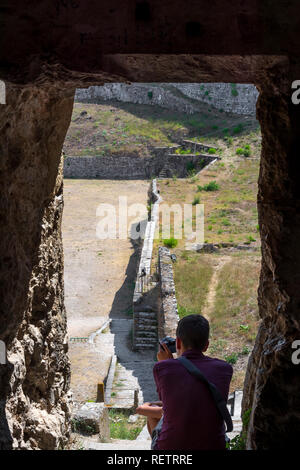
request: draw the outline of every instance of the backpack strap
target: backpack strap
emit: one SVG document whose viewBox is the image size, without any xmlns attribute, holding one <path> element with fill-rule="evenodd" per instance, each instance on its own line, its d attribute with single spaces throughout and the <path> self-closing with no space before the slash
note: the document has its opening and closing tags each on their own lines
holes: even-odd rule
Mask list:
<svg viewBox="0 0 300 470">
<path fill-rule="evenodd" d="M 226 402 L 220 392 L 215 385 L 208 381 L 204 375 L 200 371 L 191 361 L 184 356 L 180 356 L 177 360 L 193 375 L 199 379 L 206 384 L 213 398 L 219 412 L 226 424 L 226 432 L 231 432 L 233 429 L 233 425 L 230 413 L 229 413 Z"/>
</svg>

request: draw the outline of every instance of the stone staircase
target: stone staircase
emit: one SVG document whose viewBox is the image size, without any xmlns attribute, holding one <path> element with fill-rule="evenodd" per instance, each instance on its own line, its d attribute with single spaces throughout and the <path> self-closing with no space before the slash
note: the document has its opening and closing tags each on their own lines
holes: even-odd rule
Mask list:
<svg viewBox="0 0 300 470">
<path fill-rule="evenodd" d="M 169 172 L 167 168 L 166 167 L 165 165 L 159 173 L 158 178 L 161 179 L 168 178 L 169 176 Z"/>
<path fill-rule="evenodd" d="M 157 314 L 152 310 L 148 311 L 141 311 L 135 312 L 135 327 L 134 336 L 135 340 L 134 349 L 138 350 L 141 349 L 152 349 L 157 348 L 158 343 L 157 326 Z"/>
</svg>

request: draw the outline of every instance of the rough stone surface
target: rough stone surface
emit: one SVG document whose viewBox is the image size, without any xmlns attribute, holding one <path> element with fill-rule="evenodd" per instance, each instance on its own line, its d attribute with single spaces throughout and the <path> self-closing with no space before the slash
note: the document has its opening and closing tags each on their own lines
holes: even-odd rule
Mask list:
<svg viewBox="0 0 300 470">
<path fill-rule="evenodd" d="M 293 341 L 299 339 L 300 273 L 299 269 L 300 261 L 299 238 L 300 230 L 300 197 L 298 176 L 300 167 L 298 154 L 299 144 L 300 109 L 290 101 L 290 80 L 295 71 L 278 68 L 267 77 L 258 101 L 258 115 L 262 130 L 262 144 L 261 167 L 259 181 L 258 207 L 262 249 L 262 267 L 258 297 L 261 322 L 255 346 L 250 359 L 244 389 L 243 412 L 252 408 L 248 437 L 248 449 L 281 449 L 296 448 L 300 429 L 300 397 L 299 392 L 300 382 L 299 365 L 292 363 Z"/>
<path fill-rule="evenodd" d="M 106 440 L 110 438 L 109 419 L 108 410 L 103 403 L 86 403 L 76 411 L 75 411 L 72 417 L 75 423 L 74 428 L 79 427 L 83 433 L 89 429 L 91 430 L 93 434 L 99 434 L 99 440 Z"/>
<path fill-rule="evenodd" d="M 7 104 L 0 109 L 2 130 L 0 139 L 1 155 L 0 165 L 1 195 L 0 201 L 1 235 L 0 309 L 1 315 L 0 338 L 6 343 L 8 364 L 0 366 L 0 448 L 43 449 L 53 449 L 65 445 L 69 431 L 69 364 L 67 356 L 66 323 L 63 289 L 63 258 L 61 236 L 61 217 L 63 208 L 61 150 L 71 115 L 73 98 L 71 92 L 35 87 L 24 89 L 7 87 Z"/>
<path fill-rule="evenodd" d="M 186 177 L 188 173 L 188 164 L 192 163 L 197 171 L 215 159 L 217 157 L 205 154 L 197 155 L 186 155 L 170 154 L 169 146 L 153 151 L 152 155 L 141 155 L 137 152 L 129 154 L 119 154 L 103 156 L 68 156 L 64 158 L 64 177 L 69 178 L 132 179 L 149 179 L 155 176 L 159 176 L 165 168 L 167 171 L 166 177 L 174 175 L 178 177 Z"/>
<path fill-rule="evenodd" d="M 179 319 L 177 308 L 177 302 L 175 292 L 175 285 L 173 275 L 173 268 L 169 249 L 165 247 L 159 247 L 158 261 L 159 273 L 159 284 L 160 288 L 158 318 L 158 334 L 160 339 L 166 336 L 176 337 L 176 330 Z"/>
<path fill-rule="evenodd" d="M 254 85 L 238 84 L 234 87 L 230 84 L 226 83 L 214 83 L 210 84 L 200 83 L 172 83 L 168 84 L 144 83 L 133 83 L 129 85 L 122 83 L 111 83 L 105 85 L 76 90 L 75 100 L 81 102 L 89 102 L 94 103 L 100 100 L 112 100 L 158 106 L 191 114 L 199 111 L 199 102 L 205 102 L 216 108 L 224 111 L 238 114 L 255 115 L 258 92 Z"/>
</svg>

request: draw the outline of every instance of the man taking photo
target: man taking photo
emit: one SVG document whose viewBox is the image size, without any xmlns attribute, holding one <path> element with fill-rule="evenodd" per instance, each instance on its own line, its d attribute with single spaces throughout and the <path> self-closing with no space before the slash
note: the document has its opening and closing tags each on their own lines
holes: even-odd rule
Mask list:
<svg viewBox="0 0 300 470">
<path fill-rule="evenodd" d="M 205 379 L 213 385 L 226 403 L 228 398 L 229 388 L 233 370 L 228 362 L 203 355 L 209 345 L 209 322 L 202 315 L 189 315 L 179 321 L 176 332 L 176 349 L 177 357 L 187 358 L 205 377 L 204 381 L 200 380 L 188 370 L 180 359 L 175 359 L 166 344 L 160 342 L 160 349 L 157 355 L 158 360 L 153 369 L 157 390 L 161 403 L 146 403 L 137 408 L 136 413 L 147 416 L 147 422 L 150 435 L 155 434 L 154 450 L 222 450 L 226 449 L 224 420 L 218 408 Z"/>
</svg>

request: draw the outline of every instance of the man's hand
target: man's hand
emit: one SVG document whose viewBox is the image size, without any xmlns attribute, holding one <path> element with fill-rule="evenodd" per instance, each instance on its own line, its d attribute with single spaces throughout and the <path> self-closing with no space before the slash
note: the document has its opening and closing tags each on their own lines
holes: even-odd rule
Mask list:
<svg viewBox="0 0 300 470">
<path fill-rule="evenodd" d="M 158 418 L 160 419 L 162 415 L 162 403 L 160 402 L 147 402 L 137 407 L 135 411 L 136 414 L 142 415 L 147 417 Z"/>
<path fill-rule="evenodd" d="M 173 359 L 173 355 L 165 343 L 159 343 L 159 350 L 157 354 L 157 357 L 158 361 L 169 359 Z"/>
</svg>

